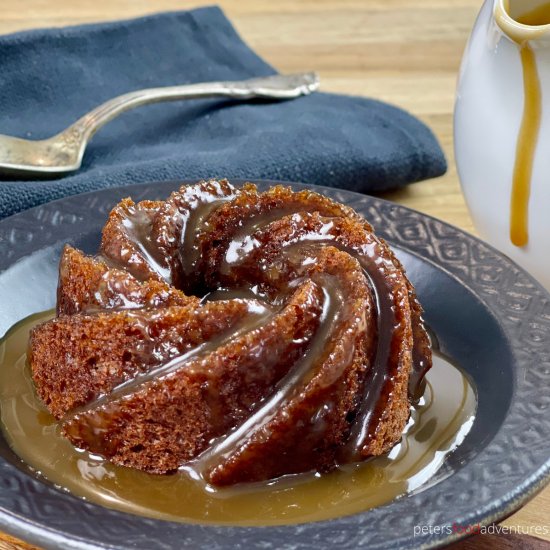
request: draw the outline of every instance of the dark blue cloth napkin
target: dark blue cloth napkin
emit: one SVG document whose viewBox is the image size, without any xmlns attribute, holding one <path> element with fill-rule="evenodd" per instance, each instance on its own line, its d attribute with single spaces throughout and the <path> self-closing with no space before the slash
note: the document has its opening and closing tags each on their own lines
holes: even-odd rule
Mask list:
<svg viewBox="0 0 550 550">
<path fill-rule="evenodd" d="M 374 100 L 323 93 L 317 93 L 293 101 L 242 103 L 220 100 L 183 101 L 146 106 L 130 111 L 101 129 L 88 146 L 81 171 L 50 181 L 11 181 L 8 176 L 0 176 L 0 218 L 63 196 L 102 188 L 151 181 L 216 177 L 289 180 L 326 185 L 364 192 L 386 190 L 445 173 L 445 157 L 429 128 L 402 110 Z M 141 88 L 220 80 L 236 80 L 272 74 L 276 72 L 244 44 L 220 9 L 209 7 L 185 12 L 165 13 L 128 21 L 25 32 L 0 37 L 0 133 L 37 139 L 53 135 L 102 102 L 123 93 Z"/>
</svg>

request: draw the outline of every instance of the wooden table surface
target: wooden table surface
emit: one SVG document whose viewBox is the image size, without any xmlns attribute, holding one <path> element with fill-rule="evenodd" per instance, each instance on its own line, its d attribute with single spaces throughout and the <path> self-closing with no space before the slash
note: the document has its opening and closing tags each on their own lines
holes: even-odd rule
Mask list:
<svg viewBox="0 0 550 550">
<path fill-rule="evenodd" d="M 323 90 L 374 97 L 403 107 L 422 119 L 433 129 L 441 141 L 449 162 L 449 171 L 443 178 L 420 183 L 382 196 L 442 219 L 471 232 L 475 231 L 461 194 L 454 163 L 452 143 L 452 114 L 456 76 L 465 42 L 481 4 L 481 0 L 248 0 L 218 0 L 220 4 L 246 41 L 262 56 L 282 72 L 314 69 L 320 72 Z M 200 2 L 188 0 L 24 0 L 2 0 L 0 14 L 0 34 L 38 27 L 66 25 L 137 16 L 158 11 L 184 9 L 199 6 Z M 548 488 L 503 524 L 507 526 L 524 529 L 550 524 L 550 488 Z M 503 541 L 479 536 L 460 544 L 465 548 L 503 548 Z M 28 546 L 0 534 L 0 549 Z M 510 547 L 536 547 L 534 541 L 525 537 L 510 541 Z M 550 542 L 550 535 L 541 536 Z"/>
</svg>

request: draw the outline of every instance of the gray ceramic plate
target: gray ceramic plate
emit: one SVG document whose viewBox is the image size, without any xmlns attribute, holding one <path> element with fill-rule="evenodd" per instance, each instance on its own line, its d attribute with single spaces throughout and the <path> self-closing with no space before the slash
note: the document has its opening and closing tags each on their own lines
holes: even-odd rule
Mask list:
<svg viewBox="0 0 550 550">
<path fill-rule="evenodd" d="M 433 547 L 461 537 L 451 527 L 490 523 L 506 517 L 544 486 L 550 475 L 550 296 L 520 268 L 484 243 L 444 223 L 392 203 L 345 191 L 321 188 L 321 192 L 356 209 L 374 225 L 377 232 L 393 245 L 408 271 L 426 311 L 426 321 L 435 332 L 443 352 L 452 357 L 473 377 L 478 393 L 478 413 L 471 432 L 428 485 L 412 495 L 367 512 L 330 521 L 282 527 L 256 528 L 231 528 L 172 523 L 129 515 L 93 505 L 60 491 L 35 478 L 0 438 L 0 529 L 43 547 L 90 548 L 94 547 L 159 549 L 170 548 L 248 549 L 253 548 L 332 549 Z M 130 193 L 135 200 L 164 198 L 179 185 L 169 182 L 105 190 L 49 203 L 0 222 L 0 335 L 30 313 L 50 308 L 54 305 L 59 253 L 63 244 L 68 241 L 90 253 L 97 251 L 102 226 L 112 205 Z M 427 526 L 432 532 L 415 536 L 415 527 Z"/>
</svg>

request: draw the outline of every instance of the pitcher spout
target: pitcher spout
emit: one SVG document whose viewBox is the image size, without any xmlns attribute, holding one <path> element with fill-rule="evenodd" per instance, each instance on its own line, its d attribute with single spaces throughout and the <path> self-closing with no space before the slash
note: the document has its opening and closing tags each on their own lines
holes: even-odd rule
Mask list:
<svg viewBox="0 0 550 550">
<path fill-rule="evenodd" d="M 521 45 L 528 42 L 539 41 L 550 42 L 550 0 L 495 0 L 494 13 L 496 23 L 505 35 L 513 41 Z"/>
</svg>

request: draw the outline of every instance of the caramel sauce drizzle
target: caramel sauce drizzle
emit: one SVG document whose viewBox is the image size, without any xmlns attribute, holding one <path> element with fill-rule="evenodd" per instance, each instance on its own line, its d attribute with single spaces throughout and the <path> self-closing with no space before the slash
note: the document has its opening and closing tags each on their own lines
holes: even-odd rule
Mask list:
<svg viewBox="0 0 550 550">
<path fill-rule="evenodd" d="M 318 216 L 313 224 L 304 223 L 309 214 L 297 212 L 296 208 L 276 207 L 268 212 L 259 212 L 237 230 L 228 246 L 222 271 L 237 275 L 240 263 L 249 261 L 273 222 L 288 215 L 294 224 L 277 251 L 281 269 L 286 263 L 292 280 L 280 288 L 283 301 L 270 303 L 256 288 L 218 289 L 202 299 L 243 299 L 249 311 L 231 333 L 225 333 L 128 381 L 78 409 L 73 409 L 68 415 L 88 414 L 87 428 L 98 434 L 105 428 L 100 413 L 106 406 L 113 415 L 120 401 L 158 379 L 190 366 L 194 360 L 203 359 L 227 342 L 255 330 L 276 315 L 285 302 L 284 296 L 301 284 L 324 245 L 333 246 L 355 257 L 373 296 L 377 338 L 372 351 L 372 380 L 366 385 L 348 441 L 339 458 L 340 469 L 328 475 L 311 472 L 226 489 L 209 485 L 209 473 L 220 460 L 233 456 L 265 428 L 282 405 L 288 404 L 316 376 L 328 344 L 350 330 L 367 331 L 367 314 L 346 308 L 348 290 L 343 281 L 325 272 L 310 279 L 323 293 L 319 323 L 310 335 L 303 356 L 293 363 L 293 369 L 279 380 L 272 395 L 254 405 L 249 418 L 223 435 L 210 440 L 206 449 L 172 476 L 156 476 L 114 465 L 100 457 L 102 441 L 91 447 L 97 455 L 76 448 L 62 436 L 59 426 L 36 397 L 24 353 L 28 330 L 39 318 L 28 319 L 12 330 L 5 342 L 0 341 L 0 409 L 5 437 L 19 456 L 48 479 L 75 494 L 118 509 L 158 518 L 249 525 L 280 524 L 329 518 L 378 505 L 417 488 L 440 468 L 446 454 L 458 445 L 472 425 L 476 397 L 465 376 L 443 359 L 427 381 L 428 390 L 418 384 L 430 359 L 429 347 L 415 347 L 411 395 L 423 394 L 406 427 L 403 442 L 394 447 L 388 455 L 361 464 L 363 447 L 380 418 L 379 401 L 390 391 L 385 389 L 400 364 L 391 344 L 399 326 L 392 296 L 402 299 L 390 282 L 390 275 L 396 276 L 394 262 L 381 253 L 381 243 L 371 234 L 362 242 L 351 243 L 338 231 L 339 217 Z M 184 245 L 180 263 L 184 271 L 191 271 L 199 256 L 198 236 L 209 228 L 209 215 L 220 203 L 220 188 L 212 192 L 192 195 L 193 203 L 170 214 L 182 230 Z M 132 209 L 123 224 L 127 239 L 161 277 L 170 282 L 173 274 L 162 262 L 161 254 L 156 250 L 150 213 Z M 352 344 L 330 364 L 338 377 L 349 366 L 355 352 Z M 146 326 L 149 312 L 131 311 Z M 316 405 L 320 417 L 328 404 Z M 316 432 L 321 434 L 325 428 L 316 420 Z M 320 501 L 328 506 L 328 511 L 318 509 Z M 415 300 L 410 289 L 408 299 Z M 408 290 L 403 286 L 403 299 Z"/>
<path fill-rule="evenodd" d="M 535 53 L 528 40 L 521 37 L 521 33 L 517 32 L 510 36 L 519 45 L 523 74 L 524 100 L 523 116 L 517 141 L 515 162 L 513 174 L 510 220 L 510 240 L 517 247 L 527 246 L 529 239 L 528 221 L 529 217 L 529 204 L 533 171 L 533 166 L 540 132 L 542 109 L 542 94 Z M 515 18 L 518 23 L 531 26 L 540 26 L 550 23 L 550 2 Z"/>
<path fill-rule="evenodd" d="M 26 359 L 26 352 L 29 330 L 38 323 L 53 317 L 54 311 L 31 316 L 14 326 L 0 342 L 0 433 L 33 475 L 46 482 L 87 500 L 123 512 L 172 521 L 211 524 L 254 526 L 291 524 L 318 521 L 361 512 L 417 490 L 437 473 L 437 479 L 443 479 L 454 472 L 448 461 L 444 470 L 439 470 L 447 458 L 462 442 L 473 425 L 476 411 L 475 391 L 466 375 L 446 358 L 436 354 L 433 369 L 428 373 L 426 387 L 418 404 L 411 411 L 411 418 L 405 430 L 402 441 L 388 454 L 359 464 L 346 466 L 328 474 L 308 473 L 281 477 L 277 480 L 223 488 L 209 487 L 185 470 L 165 477 L 115 465 L 99 456 L 77 449 L 62 435 L 58 424 L 36 395 Z"/>
<path fill-rule="evenodd" d="M 510 239 L 515 246 L 522 247 L 528 244 L 529 237 L 528 228 L 528 218 L 529 202 L 534 161 L 540 129 L 542 108 L 542 98 L 540 82 L 537 69 L 536 58 L 531 46 L 527 42 L 520 47 L 521 62 L 523 68 L 524 90 L 524 112 L 517 143 L 515 166 L 514 165 L 511 205 L 510 228 Z"/>
</svg>

